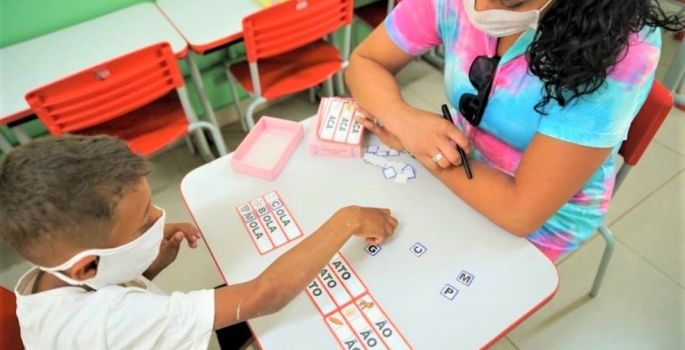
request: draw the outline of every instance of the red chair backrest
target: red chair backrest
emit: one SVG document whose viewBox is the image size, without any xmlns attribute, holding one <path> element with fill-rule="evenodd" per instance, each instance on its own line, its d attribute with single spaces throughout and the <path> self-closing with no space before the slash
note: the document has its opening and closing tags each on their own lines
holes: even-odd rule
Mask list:
<svg viewBox="0 0 685 350">
<path fill-rule="evenodd" d="M 183 85 L 183 80 L 174 55 L 168 43 L 160 43 L 125 55 L 100 65 L 85 70 L 32 91 L 26 95 L 26 99 L 34 112 L 53 135 L 76 131 L 108 121 L 149 103 L 166 94 L 171 90 Z"/>
<path fill-rule="evenodd" d="M 9 350 L 22 349 L 23 347 L 20 334 L 20 330 L 18 320 L 16 316 L 16 299 L 14 293 L 0 286 L 0 349 Z"/>
<path fill-rule="evenodd" d="M 673 98 L 669 90 L 661 83 L 655 80 L 650 92 L 645 102 L 631 124 L 627 138 L 623 143 L 619 151 L 619 153 L 623 156 L 625 164 L 633 166 L 637 163 L 650 143 L 671 109 L 674 102 Z"/>
<path fill-rule="evenodd" d="M 291 0 L 266 8 L 243 19 L 243 35 L 245 43 L 246 55 L 249 62 L 255 62 L 259 59 L 266 58 L 286 52 L 313 42 L 331 33 L 344 26 L 352 23 L 353 13 L 353 0 Z"/>
</svg>

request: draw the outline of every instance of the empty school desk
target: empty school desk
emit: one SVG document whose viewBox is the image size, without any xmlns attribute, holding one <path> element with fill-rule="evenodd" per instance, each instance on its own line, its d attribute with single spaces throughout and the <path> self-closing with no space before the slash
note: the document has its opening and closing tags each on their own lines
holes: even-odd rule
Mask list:
<svg viewBox="0 0 685 350">
<path fill-rule="evenodd" d="M 242 22 L 243 18 L 261 9 L 261 5 L 255 0 L 158 0 L 156 4 L 183 36 L 193 51 L 199 54 L 204 54 L 212 50 L 220 48 L 242 38 Z M 215 124 L 217 124 L 215 115 L 205 91 L 201 75 L 192 55 L 188 55 L 188 63 L 192 78 L 197 87 L 201 101 L 209 119 Z"/>
<path fill-rule="evenodd" d="M 183 38 L 167 20 L 154 4 L 142 3 L 113 12 L 70 27 L 0 49 L 0 125 L 16 122 L 32 113 L 24 97 L 28 91 L 75 73 L 87 68 L 159 42 L 169 42 L 176 56 L 183 57 L 187 52 L 187 44 Z M 27 141 L 27 137 L 21 133 L 21 129 L 15 128 L 15 132 L 21 141 Z"/>
<path fill-rule="evenodd" d="M 303 122 L 306 135 L 277 179 L 273 182 L 234 172 L 229 164 L 229 155 L 193 170 L 182 181 L 181 192 L 194 219 L 202 232 L 210 252 L 227 283 L 237 283 L 254 278 L 279 256 L 316 229 L 339 208 L 352 204 L 390 208 L 399 222 L 395 235 L 379 247 L 366 245 L 360 238 L 352 237 L 327 267 L 293 302 L 276 314 L 255 319 L 249 323 L 263 349 L 404 349 L 472 349 L 490 345 L 552 298 L 559 286 L 556 267 L 528 241 L 505 232 L 468 207 L 410 157 L 401 154 L 397 159 L 415 166 L 418 177 L 403 185 L 386 180 L 380 169 L 357 158 L 328 158 L 312 156 L 308 153 L 306 139 L 314 122 L 312 117 Z M 269 236 L 266 248 L 257 242 Z M 377 140 L 371 136 L 369 144 L 378 144 Z M 254 217 L 266 213 L 257 222 Z"/>
</svg>

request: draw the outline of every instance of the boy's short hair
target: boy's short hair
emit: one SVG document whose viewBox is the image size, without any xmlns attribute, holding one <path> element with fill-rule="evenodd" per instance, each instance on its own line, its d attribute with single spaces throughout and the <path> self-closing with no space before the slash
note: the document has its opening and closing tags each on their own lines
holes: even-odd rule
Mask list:
<svg viewBox="0 0 685 350">
<path fill-rule="evenodd" d="M 145 159 L 132 153 L 124 142 L 111 136 L 74 136 L 68 135 L 37 140 L 17 148 L 8 153 L 0 163 L 0 239 L 33 263 L 42 260 L 41 255 L 50 254 L 55 247 L 66 245 L 81 249 L 91 248 L 106 241 L 113 225 L 113 213 L 125 191 L 134 186 L 149 173 L 149 164 Z"/>
</svg>

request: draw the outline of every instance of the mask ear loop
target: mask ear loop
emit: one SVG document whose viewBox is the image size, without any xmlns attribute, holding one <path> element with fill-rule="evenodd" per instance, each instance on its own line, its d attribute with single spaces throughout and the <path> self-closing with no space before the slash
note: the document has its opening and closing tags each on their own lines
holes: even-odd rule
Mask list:
<svg viewBox="0 0 685 350">
<path fill-rule="evenodd" d="M 69 285 L 86 288 L 88 290 L 94 290 L 96 289 L 88 285 L 88 281 L 80 281 L 73 278 L 69 276 L 66 270 L 56 270 L 53 268 L 48 269 L 44 269 L 39 266 L 39 268 L 42 272 L 50 274 L 54 276 L 64 282 L 69 284 Z M 95 254 L 95 260 L 88 264 L 94 264 L 96 268 L 99 264 L 100 256 Z M 70 265 L 73 266 L 73 264 Z"/>
<path fill-rule="evenodd" d="M 537 13 L 537 19 L 534 23 L 530 23 L 529 27 L 532 29 L 537 30 L 539 26 L 540 19 L 540 15 L 544 9 L 548 7 L 549 4 L 553 2 L 553 0 L 549 0 L 539 9 L 535 10 Z"/>
<path fill-rule="evenodd" d="M 549 0 L 539 9 L 537 10 L 540 12 L 541 12 L 554 0 Z"/>
</svg>

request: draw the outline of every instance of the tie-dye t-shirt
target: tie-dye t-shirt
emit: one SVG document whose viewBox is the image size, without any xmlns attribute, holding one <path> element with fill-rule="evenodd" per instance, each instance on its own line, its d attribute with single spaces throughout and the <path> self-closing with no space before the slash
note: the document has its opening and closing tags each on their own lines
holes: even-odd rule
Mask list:
<svg viewBox="0 0 685 350">
<path fill-rule="evenodd" d="M 530 29 L 523 33 L 501 59 L 496 71 L 492 90 L 482 121 L 478 128 L 473 127 L 459 114 L 456 125 L 470 138 L 474 150 L 473 157 L 490 166 L 513 176 L 525 151 L 535 134 L 539 133 L 568 142 L 591 147 L 614 148 L 610 155 L 585 185 L 540 228 L 527 237 L 551 259 L 555 260 L 562 254 L 576 249 L 591 236 L 601 222 L 607 210 L 614 184 L 614 174 L 618 150 L 628 131 L 631 122 L 649 93 L 660 54 L 660 31 L 646 28 L 631 36 L 625 56 L 610 70 L 605 84 L 596 92 L 584 96 L 563 108 L 553 101 L 545 107 L 546 117 L 538 113 L 533 108 L 541 99 L 543 91 L 542 80 L 528 72 L 525 51 L 532 42 L 535 31 Z M 385 21 L 385 28 L 394 44 L 408 54 L 419 55 L 438 45 L 444 45 L 445 53 L 444 79 L 446 95 L 452 106 L 458 106 L 461 94 L 477 92 L 468 79 L 468 71 L 475 58 L 481 55 L 495 56 L 497 40 L 474 27 L 464 9 L 464 0 L 403 0 Z"/>
</svg>

